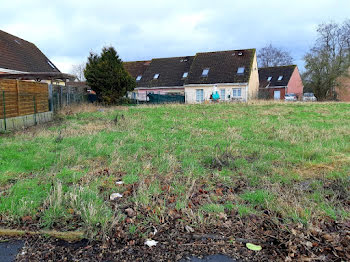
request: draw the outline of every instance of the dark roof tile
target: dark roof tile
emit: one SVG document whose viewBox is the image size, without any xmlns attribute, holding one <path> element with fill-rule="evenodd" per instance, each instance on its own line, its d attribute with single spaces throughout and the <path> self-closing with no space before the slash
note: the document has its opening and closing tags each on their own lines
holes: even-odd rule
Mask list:
<svg viewBox="0 0 350 262">
<path fill-rule="evenodd" d="M 32 43 L 0 30 L 0 68 L 25 72 L 60 72 L 56 66 Z M 53 67 L 51 67 L 49 63 L 51 63 Z"/>
<path fill-rule="evenodd" d="M 287 86 L 296 66 L 297 65 L 290 65 L 286 66 L 280 66 L 274 67 L 260 68 L 259 71 L 259 77 L 260 87 L 263 88 L 267 86 L 271 87 L 276 86 Z M 282 80 L 278 80 L 279 76 L 283 76 Z M 270 81 L 268 81 L 268 77 L 272 77 Z"/>
<path fill-rule="evenodd" d="M 144 72 L 147 68 L 150 65 L 151 61 L 136 61 L 132 62 L 123 62 L 123 65 L 125 69 L 131 76 L 135 78 L 140 75 L 143 75 Z"/>
<path fill-rule="evenodd" d="M 188 56 L 186 57 L 179 57 L 163 58 L 153 59 L 150 65 L 144 72 L 140 81 L 137 82 L 137 87 L 164 87 L 179 86 L 183 86 L 185 80 L 183 77 L 184 72 L 189 72 L 191 64 L 193 60 L 194 56 Z M 158 79 L 154 79 L 154 74 L 159 74 Z"/>
<path fill-rule="evenodd" d="M 197 53 L 193 61 L 188 79 L 187 79 L 185 84 L 204 84 L 227 83 L 245 83 L 249 81 L 253 59 L 255 54 L 255 49 L 246 49 L 244 50 L 236 50 L 213 52 Z M 209 68 L 208 76 L 204 77 L 202 75 L 203 69 Z M 244 67 L 244 74 L 237 74 L 238 67 Z"/>
</svg>

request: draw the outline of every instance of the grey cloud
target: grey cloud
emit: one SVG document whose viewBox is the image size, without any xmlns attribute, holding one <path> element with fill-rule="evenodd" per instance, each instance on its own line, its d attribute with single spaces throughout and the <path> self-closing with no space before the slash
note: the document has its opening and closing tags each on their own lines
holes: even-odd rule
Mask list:
<svg viewBox="0 0 350 262">
<path fill-rule="evenodd" d="M 290 51 L 298 64 L 302 66 L 302 57 L 312 44 L 315 38 L 315 28 L 320 22 L 333 20 L 341 21 L 348 17 L 350 1 L 318 0 L 297 0 L 293 1 L 269 0 L 264 1 L 256 0 L 237 1 L 227 0 L 218 1 L 200 0 L 179 0 L 175 1 L 153 0 L 115 1 L 97 0 L 73 1 L 68 0 L 54 1 L 35 0 L 29 1 L 12 0 L 1 3 L 0 16 L 0 28 L 11 33 L 35 43 L 48 57 L 53 58 L 60 64 L 66 64 L 65 68 L 74 63 L 79 63 L 87 57 L 90 51 L 99 52 L 102 46 L 107 45 L 115 46 L 123 60 L 137 60 L 171 56 L 192 55 L 200 51 L 209 51 L 244 48 L 259 48 L 270 43 L 277 46 L 283 47 Z"/>
</svg>

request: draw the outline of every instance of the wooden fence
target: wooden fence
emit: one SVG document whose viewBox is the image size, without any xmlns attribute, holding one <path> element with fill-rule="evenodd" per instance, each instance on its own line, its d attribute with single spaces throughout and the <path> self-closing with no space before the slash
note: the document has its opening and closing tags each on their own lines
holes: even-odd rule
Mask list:
<svg viewBox="0 0 350 262">
<path fill-rule="evenodd" d="M 20 116 L 29 115 L 49 111 L 49 101 L 48 84 L 44 83 L 33 82 L 16 80 L 9 80 L 0 80 L 0 119 L 15 117 Z"/>
</svg>

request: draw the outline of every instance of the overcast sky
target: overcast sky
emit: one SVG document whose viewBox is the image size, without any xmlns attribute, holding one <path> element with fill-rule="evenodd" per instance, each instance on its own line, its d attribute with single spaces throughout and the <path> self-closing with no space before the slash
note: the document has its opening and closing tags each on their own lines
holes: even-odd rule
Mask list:
<svg viewBox="0 0 350 262">
<path fill-rule="evenodd" d="M 341 22 L 350 17 L 350 0 L 239 0 L 178 0 L 174 1 L 160 0 L 125 0 L 121 1 L 89 0 L 32 0 L 28 1 L 20 0 L 0 0 L 0 29 L 36 44 L 56 65 L 62 72 L 71 72 L 72 65 L 84 62 L 91 51 L 99 52 L 104 45 L 114 45 L 123 61 L 142 60 L 161 57 L 193 55 L 197 52 L 252 48 L 260 48 L 270 43 L 276 46 L 289 50 L 298 66 L 303 67 L 302 57 L 312 45 L 316 37 L 316 28 L 319 23 L 332 21 Z"/>
</svg>

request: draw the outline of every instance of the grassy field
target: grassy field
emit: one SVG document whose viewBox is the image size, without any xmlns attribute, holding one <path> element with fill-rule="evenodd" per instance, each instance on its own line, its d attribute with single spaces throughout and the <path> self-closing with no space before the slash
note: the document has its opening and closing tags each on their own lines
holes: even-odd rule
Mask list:
<svg viewBox="0 0 350 262">
<path fill-rule="evenodd" d="M 195 228 L 222 221 L 228 214 L 240 216 L 267 213 L 285 223 L 301 223 L 305 224 L 324 219 L 342 221 L 350 219 L 350 104 L 338 103 L 282 103 L 258 102 L 247 104 L 179 105 L 100 108 L 92 106 L 68 109 L 63 112 L 57 121 L 48 125 L 8 134 L 0 134 L 0 221 L 3 226 L 34 225 L 40 228 L 52 228 L 64 231 L 82 229 L 91 237 L 106 235 L 119 225 L 123 225 L 129 235 L 146 236 L 157 225 L 162 225 L 177 215 L 183 223 Z M 111 193 L 121 193 L 123 197 L 110 202 Z M 123 180 L 122 186 L 115 183 Z M 124 211 L 129 208 L 129 217 Z"/>
</svg>

